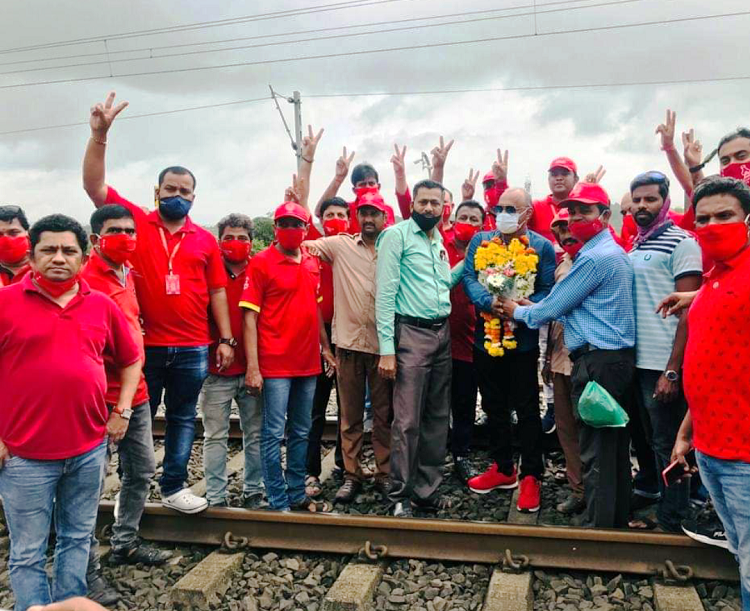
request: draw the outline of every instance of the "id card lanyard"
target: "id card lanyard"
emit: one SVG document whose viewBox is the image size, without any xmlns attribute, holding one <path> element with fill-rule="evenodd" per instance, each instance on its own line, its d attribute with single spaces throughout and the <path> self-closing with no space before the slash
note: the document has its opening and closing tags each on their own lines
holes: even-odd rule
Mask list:
<svg viewBox="0 0 750 611">
<path fill-rule="evenodd" d="M 170 254 L 163 227 L 158 227 L 164 249 L 168 259 L 168 273 L 165 277 L 165 287 L 167 295 L 180 295 L 180 279 L 179 275 L 173 273 L 173 262 L 184 238 L 185 234 L 182 234 L 180 240 Z"/>
</svg>

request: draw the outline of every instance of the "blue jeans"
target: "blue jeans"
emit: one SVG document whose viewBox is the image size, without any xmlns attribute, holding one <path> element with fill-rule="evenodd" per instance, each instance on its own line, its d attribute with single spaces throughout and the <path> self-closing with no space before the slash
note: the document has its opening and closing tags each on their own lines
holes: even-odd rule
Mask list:
<svg viewBox="0 0 750 611">
<path fill-rule="evenodd" d="M 211 374 L 206 380 L 201 395 L 201 408 L 204 431 L 203 459 L 206 478 L 206 499 L 212 504 L 227 500 L 227 447 L 232 401 L 236 402 L 239 408 L 240 424 L 243 433 L 244 471 L 243 495 L 263 493 L 261 462 L 260 458 L 261 398 L 248 394 L 245 387 L 245 375 L 222 376 Z"/>
<path fill-rule="evenodd" d="M 97 515 L 101 476 L 106 454 L 107 442 L 105 437 L 102 443 L 86 453 L 68 459 L 54 460 L 34 460 L 11 456 L 0 470 L 0 489 L 11 539 L 9 569 L 11 584 L 16 600 L 15 611 L 24 611 L 30 606 L 46 604 L 88 594 L 86 576 L 91 536 Z M 51 589 L 45 570 L 47 545 L 53 513 L 55 522 L 56 540 L 54 556 L 54 581 Z"/>
<path fill-rule="evenodd" d="M 743 610 L 750 611 L 750 463 L 719 459 L 696 451 L 698 466 L 702 481 L 708 490 L 717 513 L 724 527 L 731 552 L 735 554 L 739 562 Z"/>
<path fill-rule="evenodd" d="M 261 435 L 261 458 L 263 473 L 269 505 L 272 509 L 283 510 L 303 500 L 305 496 L 306 455 L 311 421 L 312 404 L 316 386 L 317 376 L 291 378 L 273 378 L 264 380 L 263 397 L 264 404 Z M 281 456 L 281 445 L 287 419 L 286 471 L 282 473 Z"/>
<path fill-rule="evenodd" d="M 681 532 L 681 521 L 689 516 L 690 479 L 665 487 L 661 475 L 662 471 L 670 464 L 671 454 L 679 428 L 685 415 L 688 406 L 681 391 L 676 400 L 669 403 L 662 403 L 656 400 L 653 395 L 662 372 L 648 369 L 636 369 L 636 401 L 644 423 L 648 422 L 649 426 L 644 426 L 647 441 L 653 449 L 660 496 L 660 500 L 657 512 L 657 518 L 661 527 L 671 532 Z"/>
<path fill-rule="evenodd" d="M 165 456 L 163 462 L 163 474 L 159 481 L 162 497 L 167 497 L 181 490 L 187 478 L 187 467 L 190 456 L 195 433 L 196 406 L 203 383 L 208 373 L 208 346 L 184 347 L 150 347 L 145 348 L 146 360 L 144 371 L 149 392 L 152 418 L 155 416 L 163 395 L 166 408 Z"/>
</svg>

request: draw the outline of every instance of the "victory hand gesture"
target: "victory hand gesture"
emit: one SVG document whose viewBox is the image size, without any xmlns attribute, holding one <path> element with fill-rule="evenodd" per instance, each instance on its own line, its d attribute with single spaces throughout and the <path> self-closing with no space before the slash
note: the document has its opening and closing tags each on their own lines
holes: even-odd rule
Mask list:
<svg viewBox="0 0 750 611">
<path fill-rule="evenodd" d="M 492 166 L 492 171 L 497 182 L 507 182 L 508 170 L 508 159 L 509 155 L 508 150 L 503 151 L 498 148 L 497 151 L 497 161 L 494 162 Z"/>
<path fill-rule="evenodd" d="M 312 126 L 308 124 L 308 135 L 302 138 L 301 147 L 301 156 L 304 161 L 311 163 L 314 161 L 314 157 L 317 146 L 324 132 L 322 127 L 316 135 L 314 135 Z"/>
<path fill-rule="evenodd" d="M 128 102 L 122 102 L 113 107 L 116 93 L 112 90 L 108 95 L 104 103 L 98 103 L 90 109 L 90 125 L 92 133 L 104 140 L 109 129 L 112 123 L 118 114 L 128 106 Z"/>
<path fill-rule="evenodd" d="M 391 158 L 391 162 L 393 166 L 395 174 L 397 178 L 401 177 L 401 178 L 405 177 L 405 156 L 407 148 L 405 144 L 400 152 L 398 145 L 394 143 L 395 153 Z"/>
<path fill-rule="evenodd" d="M 661 136 L 661 150 L 668 151 L 674 150 L 674 141 L 676 121 L 676 112 L 669 109 L 666 110 L 666 122 L 657 126 L 655 133 L 660 134 Z"/>
<path fill-rule="evenodd" d="M 702 145 L 700 141 L 695 139 L 694 129 L 692 128 L 687 132 L 682 132 L 682 141 L 684 149 L 684 158 L 688 167 L 694 167 L 699 165 L 702 161 Z"/>
<path fill-rule="evenodd" d="M 468 176 L 463 183 L 461 188 L 462 196 L 462 201 L 471 200 L 474 196 L 476 185 L 479 175 L 479 171 L 474 172 L 473 168 L 471 168 Z"/>
<path fill-rule="evenodd" d="M 449 152 L 454 143 L 453 139 L 445 146 L 443 136 L 440 136 L 439 145 L 435 147 L 431 150 L 432 162 L 433 167 L 443 167 Z"/>
<path fill-rule="evenodd" d="M 343 146 L 343 153 L 338 159 L 336 163 L 336 169 L 335 174 L 336 178 L 342 181 L 345 179 L 349 172 L 349 168 L 352 161 L 355 155 L 353 150 L 349 156 L 347 156 L 347 148 Z"/>
<path fill-rule="evenodd" d="M 606 173 L 606 170 L 601 164 L 596 171 L 588 173 L 585 177 L 583 181 L 584 183 L 599 184 Z"/>
</svg>

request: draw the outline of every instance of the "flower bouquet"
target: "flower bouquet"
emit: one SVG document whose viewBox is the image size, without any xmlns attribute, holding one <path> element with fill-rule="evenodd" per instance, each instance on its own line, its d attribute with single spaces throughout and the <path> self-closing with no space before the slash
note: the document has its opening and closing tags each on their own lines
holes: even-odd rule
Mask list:
<svg viewBox="0 0 750 611">
<path fill-rule="evenodd" d="M 477 249 L 474 261 L 475 269 L 478 273 L 478 280 L 492 296 L 515 300 L 527 298 L 533 294 L 536 274 L 539 258 L 534 249 L 529 246 L 529 239 L 525 236 L 514 238 L 506 245 L 501 238 L 495 237 L 488 241 L 483 241 Z M 485 339 L 484 348 L 492 357 L 502 357 L 506 350 L 512 350 L 518 346 L 514 336 L 515 322 L 509 319 L 501 319 L 487 313 L 483 313 Z"/>
</svg>

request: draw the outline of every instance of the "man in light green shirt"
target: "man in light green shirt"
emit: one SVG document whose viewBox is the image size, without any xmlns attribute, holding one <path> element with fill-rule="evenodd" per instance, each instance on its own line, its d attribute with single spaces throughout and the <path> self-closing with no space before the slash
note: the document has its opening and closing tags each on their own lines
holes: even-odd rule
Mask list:
<svg viewBox="0 0 750 611">
<path fill-rule="evenodd" d="M 410 518 L 413 514 L 412 500 L 419 508 L 430 510 L 443 508 L 436 494 L 443 475 L 450 407 L 451 359 L 450 334 L 448 319 L 451 309 L 449 289 L 460 280 L 463 269 L 462 263 L 451 272 L 447 253 L 436 225 L 442 217 L 444 187 L 435 181 L 425 180 L 414 185 L 411 218 L 383 232 L 377 242 L 377 274 L 376 319 L 380 355 L 379 370 L 382 376 L 395 380 L 393 401 L 394 417 L 391 429 L 391 491 L 388 498 L 395 504 L 394 516 Z"/>
</svg>

